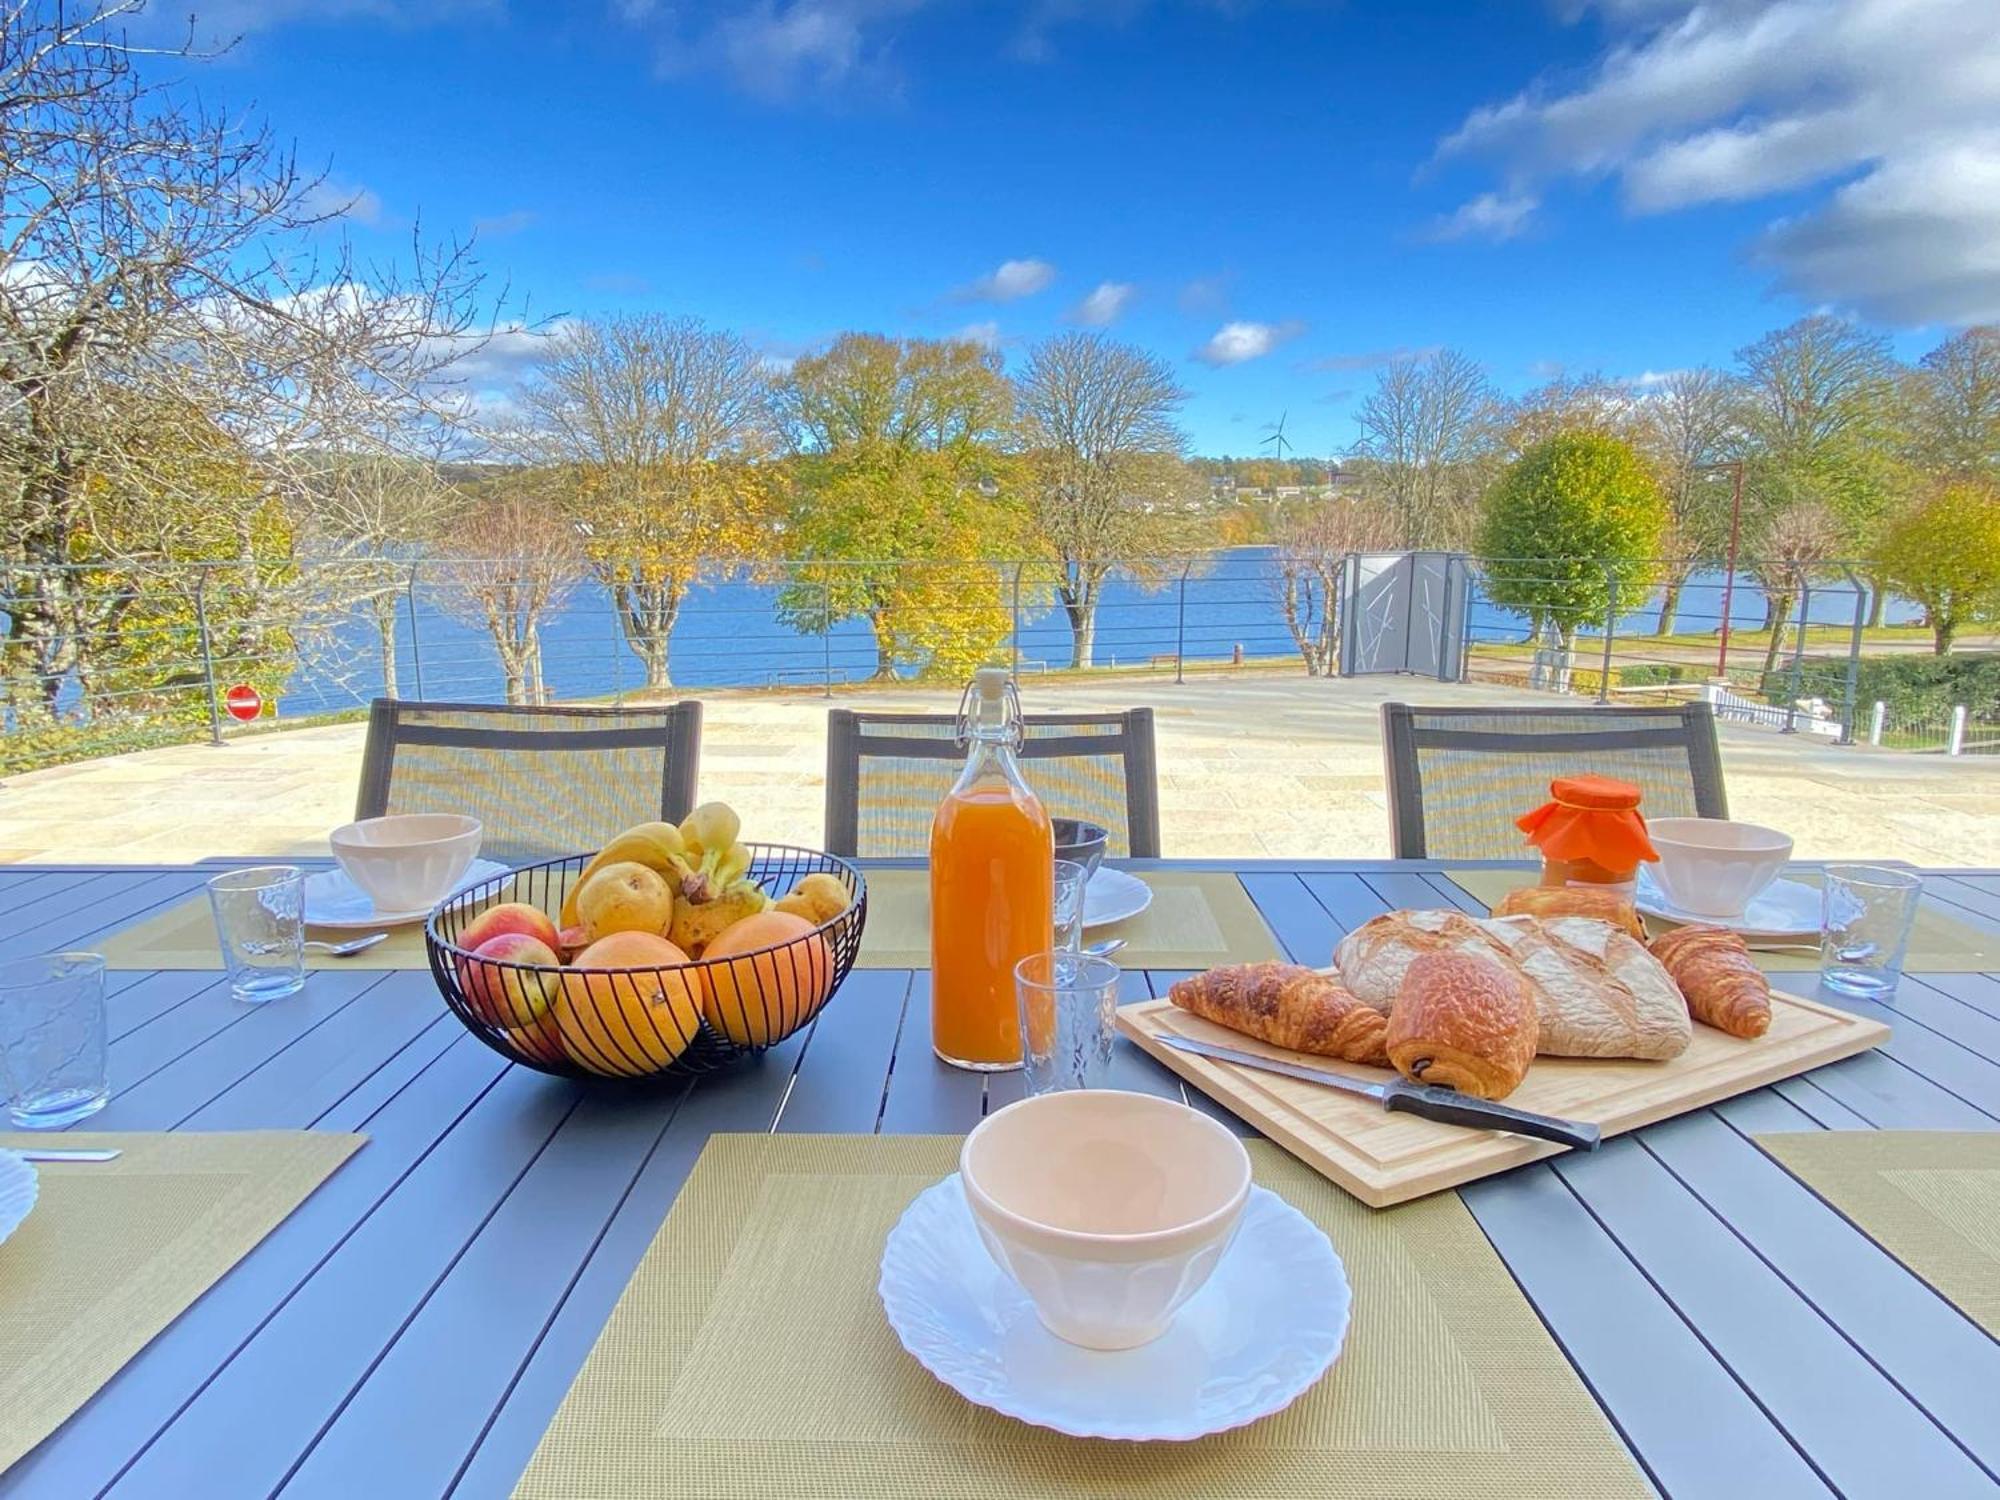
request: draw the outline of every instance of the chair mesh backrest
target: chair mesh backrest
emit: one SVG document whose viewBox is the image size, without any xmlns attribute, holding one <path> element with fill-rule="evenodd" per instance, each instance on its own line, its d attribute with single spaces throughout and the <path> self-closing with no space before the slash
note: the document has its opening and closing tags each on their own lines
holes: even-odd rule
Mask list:
<svg viewBox="0 0 2000 1500">
<path fill-rule="evenodd" d="M 643 821 L 683 819 L 692 804 L 699 749 L 700 705 L 693 701 L 659 708 L 613 709 L 437 704 L 380 699 L 373 704 L 356 817 L 413 812 L 454 812 L 478 817 L 485 826 L 480 857 L 516 864 L 599 848 L 622 829 Z"/>
<path fill-rule="evenodd" d="M 953 715 L 868 714 L 834 711 L 829 722 L 827 842 L 831 852 L 863 858 L 926 855 L 933 816 L 962 769 L 966 751 L 957 740 Z M 1077 818 L 1103 825 L 1110 833 L 1107 854 L 1156 858 L 1159 851 L 1156 781 L 1151 711 L 1143 709 L 1116 715 L 1028 715 L 1024 720 L 1023 771 L 1029 783 L 1052 816 Z"/>
<path fill-rule="evenodd" d="M 1385 750 L 1397 858 L 1521 859 L 1531 853 L 1513 820 L 1548 799 L 1550 782 L 1559 776 L 1593 771 L 1630 782 L 1642 789 L 1642 810 L 1650 816 L 1728 816 L 1711 712 L 1704 704 L 1672 708 L 1434 710 L 1394 703 L 1384 705 Z"/>
</svg>

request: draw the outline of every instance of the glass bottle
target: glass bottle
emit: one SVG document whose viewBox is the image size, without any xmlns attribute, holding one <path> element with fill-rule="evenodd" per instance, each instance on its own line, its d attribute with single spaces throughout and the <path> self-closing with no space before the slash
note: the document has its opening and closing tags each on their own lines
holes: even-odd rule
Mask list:
<svg viewBox="0 0 2000 1500">
<path fill-rule="evenodd" d="M 961 709 L 961 729 L 968 748 L 963 771 L 935 814 L 930 848 L 933 1045 L 938 1057 L 955 1066 L 986 1072 L 1017 1068 L 1022 1060 L 1013 968 L 1022 957 L 1049 950 L 1052 941 L 1054 892 L 1053 835 L 1048 813 L 1023 778 L 1016 752 L 1023 731 L 1018 698 L 1007 670 L 985 667 L 976 673 Z"/>
<path fill-rule="evenodd" d="M 1586 885 L 1628 896 L 1634 892 L 1637 866 L 1658 857 L 1650 841 L 1641 807 L 1641 790 L 1636 785 L 1602 775 L 1582 774 L 1557 778 L 1550 784 L 1551 801 L 1516 820 L 1531 845 L 1540 851 L 1544 862 L 1540 882 L 1544 886 Z"/>
</svg>

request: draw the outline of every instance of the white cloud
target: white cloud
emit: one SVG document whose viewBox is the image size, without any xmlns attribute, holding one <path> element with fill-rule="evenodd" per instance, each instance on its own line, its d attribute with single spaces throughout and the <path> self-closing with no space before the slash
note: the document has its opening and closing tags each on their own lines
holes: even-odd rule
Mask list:
<svg viewBox="0 0 2000 1500">
<path fill-rule="evenodd" d="M 1567 175 L 1615 178 L 1630 212 L 1646 214 L 1788 194 L 1812 193 L 1807 205 L 1773 221 L 1751 246 L 1787 291 L 1898 323 L 1965 323 L 2000 317 L 2000 11 L 1983 0 L 1595 0 L 1613 43 L 1579 84 L 1534 84 L 1509 100 L 1475 110 L 1439 148 L 1441 157 L 1483 155 L 1500 159 L 1516 182 Z"/>
<path fill-rule="evenodd" d="M 1213 366 L 1237 365 L 1268 355 L 1279 346 L 1303 331 L 1303 324 L 1293 321 L 1277 324 L 1246 321 L 1233 321 L 1223 325 L 1194 354 L 1195 358 Z"/>
<path fill-rule="evenodd" d="M 1094 327 L 1107 327 L 1114 323 L 1128 308 L 1136 296 L 1137 288 L 1131 283 L 1103 282 L 1078 303 L 1070 315 L 1073 322 Z"/>
<path fill-rule="evenodd" d="M 384 206 L 378 194 L 365 186 L 343 183 L 330 178 L 323 178 L 309 186 L 301 196 L 300 207 L 309 216 L 321 219 L 344 219 L 366 226 L 379 226 L 384 220 Z"/>
<path fill-rule="evenodd" d="M 955 332 L 953 338 L 978 344 L 987 349 L 997 349 L 1004 339 L 998 322 L 994 320 L 983 320 L 966 325 Z"/>
<path fill-rule="evenodd" d="M 1537 198 L 1527 194 L 1486 192 L 1472 199 L 1450 214 L 1433 221 L 1427 233 L 1429 239 L 1444 241 L 1474 237 L 1502 241 L 1513 238 L 1523 231 L 1538 205 Z"/>
<path fill-rule="evenodd" d="M 490 238 L 505 236 L 521 232 L 532 225 L 538 217 L 532 210 L 517 209 L 474 219 L 473 228 L 475 234 Z"/>
<path fill-rule="evenodd" d="M 1005 261 L 992 272 L 956 290 L 953 295 L 956 301 L 1008 302 L 1034 295 L 1046 289 L 1056 278 L 1056 268 L 1047 262 L 1032 258 Z"/>
<path fill-rule="evenodd" d="M 1439 346 L 1429 345 L 1421 347 L 1400 346 L 1320 356 L 1300 361 L 1297 367 L 1302 373 L 1346 372 L 1374 369 L 1405 359 L 1421 358 L 1437 352 Z"/>
<path fill-rule="evenodd" d="M 716 73 L 744 93 L 772 102 L 867 88 L 892 94 L 900 84 L 893 54 L 892 23 L 924 8 L 931 0 L 750 0 L 746 3 L 681 7 L 620 4 L 614 10 L 630 24 L 664 28 L 659 44 L 659 66 L 669 74 Z"/>
<path fill-rule="evenodd" d="M 206 49 L 222 46 L 239 37 L 275 30 L 292 23 L 371 22 L 406 29 L 502 12 L 505 0 L 202 0 L 197 6 L 153 5 L 129 19 L 135 38 L 145 42 L 178 44 L 188 39 L 191 9 L 195 44 Z"/>
</svg>

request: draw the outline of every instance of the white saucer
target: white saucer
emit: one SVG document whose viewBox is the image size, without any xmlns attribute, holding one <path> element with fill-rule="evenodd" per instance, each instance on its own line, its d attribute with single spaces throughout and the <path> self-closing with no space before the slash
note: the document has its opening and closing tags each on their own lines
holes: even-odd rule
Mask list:
<svg viewBox="0 0 2000 1500">
<path fill-rule="evenodd" d="M 1822 930 L 1822 892 L 1816 887 L 1779 877 L 1749 902 L 1744 912 L 1734 917 L 1708 916 L 1683 910 L 1669 902 L 1649 871 L 1642 866 L 1636 882 L 1635 903 L 1639 911 L 1678 924 L 1702 924 L 1732 929 L 1745 937 L 1769 939 L 1799 937 L 1816 941 Z"/>
<path fill-rule="evenodd" d="M 1139 878 L 1123 871 L 1101 865 L 1085 885 L 1082 926 L 1086 928 L 1110 924 L 1137 915 L 1149 906 L 1153 898 L 1152 890 Z"/>
<path fill-rule="evenodd" d="M 431 906 L 404 912 L 377 912 L 371 898 L 361 891 L 342 870 L 337 867 L 308 874 L 304 884 L 305 925 L 334 930 L 382 928 L 422 921 L 430 914 Z M 461 878 L 446 895 L 451 896 L 475 884 L 506 873 L 508 866 L 493 860 L 475 859 Z"/>
<path fill-rule="evenodd" d="M 36 1203 L 38 1195 L 38 1175 L 32 1165 L 15 1152 L 0 1150 L 0 1243 L 4 1243 L 25 1219 Z"/>
<path fill-rule="evenodd" d="M 1244 1425 L 1285 1407 L 1322 1377 L 1341 1351 L 1352 1297 L 1341 1262 L 1323 1233 L 1276 1194 L 1253 1186 L 1237 1235 L 1208 1284 L 1181 1309 L 1168 1333 L 1147 1346 L 1117 1352 L 1091 1351 L 1059 1340 L 1042 1326 L 1025 1292 L 996 1265 L 977 1236 L 957 1173 L 920 1193 L 890 1233 L 883 1252 L 879 1290 L 888 1319 L 906 1350 L 937 1378 L 970 1401 L 1031 1424 L 1079 1437 L 1181 1441 Z"/>
</svg>

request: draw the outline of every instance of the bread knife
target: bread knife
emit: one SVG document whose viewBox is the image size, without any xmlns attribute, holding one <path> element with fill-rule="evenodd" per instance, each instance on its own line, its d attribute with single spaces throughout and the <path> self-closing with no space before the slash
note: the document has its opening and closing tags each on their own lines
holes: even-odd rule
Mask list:
<svg viewBox="0 0 2000 1500">
<path fill-rule="evenodd" d="M 1294 1063 L 1179 1036 L 1162 1035 L 1157 1039 L 1180 1051 L 1328 1086 L 1375 1100 L 1387 1111 L 1408 1113 L 1438 1122 L 1472 1128 L 1503 1131 L 1539 1138 L 1587 1151 L 1597 1149 L 1602 1135 L 1597 1125 L 1527 1112 L 1438 1086 L 1414 1084 L 1399 1078 L 1378 1084 L 1333 1071 Z"/>
</svg>

